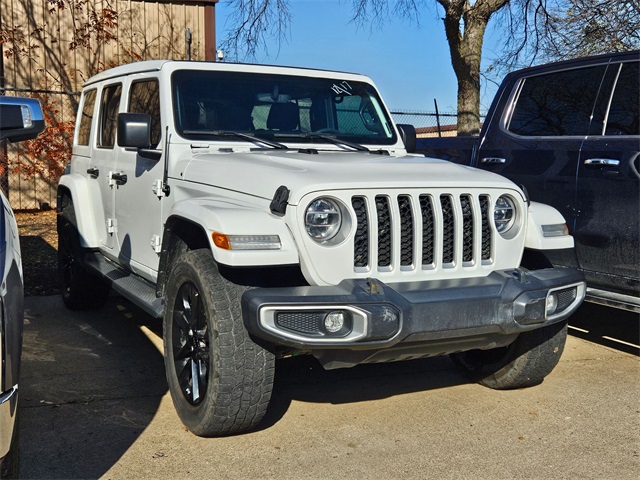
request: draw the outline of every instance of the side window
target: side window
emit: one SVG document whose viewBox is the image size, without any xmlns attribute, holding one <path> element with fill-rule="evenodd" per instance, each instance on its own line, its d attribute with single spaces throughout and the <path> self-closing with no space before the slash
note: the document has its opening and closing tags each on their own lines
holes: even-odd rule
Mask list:
<svg viewBox="0 0 640 480">
<path fill-rule="evenodd" d="M 161 135 L 160 103 L 159 88 L 158 80 L 150 80 L 133 83 L 130 90 L 128 112 L 135 113 L 146 113 L 150 115 L 151 119 L 151 143 L 154 148 L 159 144 Z"/>
<path fill-rule="evenodd" d="M 122 87 L 121 84 L 106 86 L 102 92 L 100 108 L 100 122 L 98 146 L 105 148 L 113 148 L 115 142 L 117 126 L 117 116 L 119 108 Z"/>
<path fill-rule="evenodd" d="M 608 114 L 605 132 L 605 135 L 640 135 L 640 97 L 639 93 L 640 87 L 640 62 L 623 63 L 615 88 Z"/>
<path fill-rule="evenodd" d="M 81 113 L 80 123 L 78 131 L 77 145 L 89 146 L 90 133 L 92 124 L 96 95 L 96 89 L 85 92 Z"/>
<path fill-rule="evenodd" d="M 584 135 L 588 133 L 590 119 L 593 111 L 595 99 L 599 89 L 606 65 L 557 72 L 526 78 L 519 94 L 507 129 L 516 134 L 526 136 L 559 136 Z"/>
</svg>

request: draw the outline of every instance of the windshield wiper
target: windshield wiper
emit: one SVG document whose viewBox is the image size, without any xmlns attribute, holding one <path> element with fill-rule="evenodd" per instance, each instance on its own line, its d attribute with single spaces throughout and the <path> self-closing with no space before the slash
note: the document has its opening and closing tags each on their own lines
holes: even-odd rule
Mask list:
<svg viewBox="0 0 640 480">
<path fill-rule="evenodd" d="M 290 137 L 297 138 L 316 139 L 320 139 L 325 140 L 336 145 L 340 145 L 352 148 L 357 151 L 370 152 L 369 148 L 366 147 L 360 144 L 339 139 L 333 136 L 326 135 L 318 133 L 310 132 L 309 133 L 291 134 L 274 134 L 274 137 Z"/>
<path fill-rule="evenodd" d="M 215 130 L 211 131 L 205 130 L 185 130 L 181 133 L 188 135 L 201 135 L 205 136 L 228 137 L 235 137 L 251 141 L 255 143 L 261 143 L 276 149 L 290 149 L 285 145 L 275 141 L 269 140 L 244 133 L 225 130 Z"/>
</svg>

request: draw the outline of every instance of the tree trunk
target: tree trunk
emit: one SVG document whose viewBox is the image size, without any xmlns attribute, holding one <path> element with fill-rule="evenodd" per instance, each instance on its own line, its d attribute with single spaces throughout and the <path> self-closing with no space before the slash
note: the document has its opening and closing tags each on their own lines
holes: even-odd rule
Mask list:
<svg viewBox="0 0 640 480">
<path fill-rule="evenodd" d="M 444 24 L 452 62 L 458 85 L 458 135 L 477 135 L 480 130 L 480 66 L 484 35 L 489 19 L 493 13 L 503 7 L 509 0 L 479 0 L 472 6 L 465 0 L 438 0 L 445 10 Z M 465 31 L 461 33 L 461 25 Z"/>
</svg>

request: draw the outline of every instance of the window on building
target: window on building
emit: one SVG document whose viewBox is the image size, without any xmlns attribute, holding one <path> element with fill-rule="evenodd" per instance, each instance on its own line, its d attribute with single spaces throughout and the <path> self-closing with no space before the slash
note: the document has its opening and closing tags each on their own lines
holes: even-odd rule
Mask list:
<svg viewBox="0 0 640 480">
<path fill-rule="evenodd" d="M 588 133 L 590 121 L 593 111 L 595 99 L 599 90 L 606 66 L 602 65 L 557 72 L 526 78 L 519 94 L 508 129 L 515 134 L 526 136 L 561 136 L 584 135 Z"/>
<path fill-rule="evenodd" d="M 157 147 L 160 141 L 161 133 L 160 104 L 159 87 L 158 80 L 154 80 L 142 81 L 132 84 L 130 91 L 128 112 L 133 113 L 145 113 L 150 115 L 151 119 L 151 143 L 153 148 Z"/>
</svg>

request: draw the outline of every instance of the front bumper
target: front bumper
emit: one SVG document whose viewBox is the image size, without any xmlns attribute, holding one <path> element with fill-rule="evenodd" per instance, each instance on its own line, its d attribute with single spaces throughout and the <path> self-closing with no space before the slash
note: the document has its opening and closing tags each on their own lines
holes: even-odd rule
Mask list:
<svg viewBox="0 0 640 480">
<path fill-rule="evenodd" d="M 492 272 L 488 277 L 462 279 L 386 284 L 376 280 L 346 280 L 335 286 L 318 286 L 248 290 L 243 296 L 243 311 L 245 327 L 254 335 L 276 345 L 310 351 L 317 357 L 341 357 L 345 361 L 331 361 L 327 368 L 352 365 L 369 361 L 397 360 L 397 353 L 402 351 L 402 358 L 450 353 L 478 348 L 495 348 L 510 344 L 520 333 L 564 320 L 581 304 L 585 293 L 584 277 L 578 270 L 566 268 L 554 268 L 529 272 L 519 269 Z M 324 327 L 324 319 L 332 312 L 342 312 L 346 327 L 332 334 Z M 342 355 L 328 354 L 331 350 L 350 351 Z"/>
</svg>

